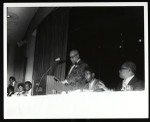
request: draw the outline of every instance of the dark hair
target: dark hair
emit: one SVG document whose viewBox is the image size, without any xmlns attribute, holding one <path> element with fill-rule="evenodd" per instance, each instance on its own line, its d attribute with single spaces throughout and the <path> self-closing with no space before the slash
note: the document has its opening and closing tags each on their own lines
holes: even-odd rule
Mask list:
<svg viewBox="0 0 150 122">
<path fill-rule="evenodd" d="M 124 66 L 128 68 L 134 73 L 136 72 L 136 67 L 135 63 L 134 63 L 131 61 L 125 61 L 127 62 L 123 63 L 123 67 Z"/>
<path fill-rule="evenodd" d="M 28 84 L 32 89 L 32 83 L 30 81 L 26 81 L 25 84 Z"/>
<path fill-rule="evenodd" d="M 21 85 L 24 89 L 24 83 L 19 83 L 17 86 L 18 89 Z"/>
<path fill-rule="evenodd" d="M 13 76 L 12 76 L 8 79 L 13 79 L 11 80 L 16 81 L 15 77 Z"/>
<path fill-rule="evenodd" d="M 84 71 L 90 71 L 91 73 L 95 73 L 95 72 L 92 68 L 88 67 L 86 67 Z"/>
</svg>

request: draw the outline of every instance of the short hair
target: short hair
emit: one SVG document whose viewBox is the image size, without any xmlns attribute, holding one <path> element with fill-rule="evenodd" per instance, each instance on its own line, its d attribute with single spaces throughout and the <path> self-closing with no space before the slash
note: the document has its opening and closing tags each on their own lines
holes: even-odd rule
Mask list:
<svg viewBox="0 0 150 122">
<path fill-rule="evenodd" d="M 29 84 L 27 85 L 31 86 L 32 89 L 32 83 L 30 81 L 26 81 L 25 84 Z"/>
<path fill-rule="evenodd" d="M 134 62 L 130 61 L 125 61 L 127 62 L 123 63 L 123 67 L 124 66 L 128 68 L 134 73 L 136 72 L 136 66 Z"/>
<path fill-rule="evenodd" d="M 13 76 L 12 76 L 8 79 L 13 79 L 11 80 L 16 81 L 15 77 Z"/>
<path fill-rule="evenodd" d="M 19 83 L 17 86 L 18 89 L 21 85 L 24 89 L 24 83 Z"/>
<path fill-rule="evenodd" d="M 87 72 L 85 71 L 90 71 L 90 73 L 94 73 L 96 72 L 92 69 L 94 68 L 86 67 L 84 71 Z"/>
</svg>

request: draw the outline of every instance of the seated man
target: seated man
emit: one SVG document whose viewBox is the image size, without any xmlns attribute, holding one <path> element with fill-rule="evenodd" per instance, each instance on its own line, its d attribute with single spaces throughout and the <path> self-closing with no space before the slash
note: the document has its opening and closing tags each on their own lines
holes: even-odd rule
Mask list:
<svg viewBox="0 0 150 122">
<path fill-rule="evenodd" d="M 26 81 L 25 84 L 25 96 L 31 96 L 32 84 L 30 81 Z"/>
<path fill-rule="evenodd" d="M 128 61 L 124 63 L 123 63 L 120 70 L 119 71 L 119 76 L 122 80 L 123 78 L 123 80 L 118 86 L 116 90 L 117 91 L 139 91 L 144 90 L 144 82 L 135 76 L 136 68 L 136 67 L 135 63 L 131 62 L 132 61 Z M 106 91 L 107 91 L 111 90 L 109 89 L 105 87 L 106 88 L 100 87 L 102 88 Z"/>
<path fill-rule="evenodd" d="M 13 96 L 24 96 L 25 91 L 24 90 L 24 83 L 20 83 L 17 85 L 18 91 L 13 94 Z"/>
<path fill-rule="evenodd" d="M 14 87 L 10 85 L 7 89 L 7 96 L 12 96 L 14 93 Z"/>
<path fill-rule="evenodd" d="M 7 88 L 9 90 L 10 90 L 9 87 L 12 87 L 10 88 L 14 91 L 12 92 L 17 92 L 17 84 L 16 80 L 14 76 L 11 76 L 9 79 L 9 84 Z M 8 91 L 7 90 L 7 92 L 8 92 Z"/>
<path fill-rule="evenodd" d="M 135 63 L 134 63 L 130 61 L 123 63 L 120 70 L 119 69 L 119 74 L 120 78 L 124 79 L 123 80 L 122 83 L 119 84 L 117 90 L 126 91 L 134 91 L 138 90 L 139 91 L 144 90 L 144 82 L 135 76 L 136 68 L 136 67 Z"/>
<path fill-rule="evenodd" d="M 105 87 L 105 86 L 102 81 L 95 78 L 95 74 L 93 70 L 89 68 L 86 68 L 85 71 L 85 77 L 87 81 L 87 83 L 84 88 L 85 89 L 86 89 L 94 91 L 104 91 L 104 89 L 103 89 L 99 86 Z"/>
</svg>

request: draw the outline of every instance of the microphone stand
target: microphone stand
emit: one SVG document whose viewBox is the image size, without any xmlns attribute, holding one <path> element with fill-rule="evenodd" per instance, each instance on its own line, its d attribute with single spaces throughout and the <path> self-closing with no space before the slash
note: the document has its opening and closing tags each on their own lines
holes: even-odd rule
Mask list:
<svg viewBox="0 0 150 122">
<path fill-rule="evenodd" d="M 42 80 L 46 73 L 47 74 L 51 69 L 52 71 L 51 72 L 53 73 L 50 73 L 54 75 L 54 70 L 56 67 L 60 62 L 59 62 L 55 64 L 54 64 L 53 68 L 51 65 L 47 70 L 41 77 L 38 85 L 36 91 L 36 95 L 38 95 L 38 92 L 39 86 Z M 54 78 L 55 80 L 60 81 L 59 79 L 54 76 Z"/>
<path fill-rule="evenodd" d="M 39 86 L 45 74 L 46 74 L 50 71 L 48 70 L 51 70 L 52 67 L 50 66 L 45 73 L 41 76 L 40 81 L 37 87 L 36 91 L 36 95 L 38 95 L 38 92 Z"/>
<path fill-rule="evenodd" d="M 55 73 L 56 67 L 60 64 L 66 62 L 64 61 L 59 61 L 61 62 L 57 62 L 54 66 L 52 70 L 52 75 L 53 75 L 56 82 L 60 82 L 60 80 L 54 76 L 54 71 Z"/>
</svg>

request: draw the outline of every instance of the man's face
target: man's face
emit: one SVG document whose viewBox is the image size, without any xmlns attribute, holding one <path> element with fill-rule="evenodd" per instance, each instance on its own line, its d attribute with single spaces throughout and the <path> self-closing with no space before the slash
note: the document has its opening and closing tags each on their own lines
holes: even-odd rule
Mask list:
<svg viewBox="0 0 150 122">
<path fill-rule="evenodd" d="M 90 82 L 92 79 L 92 75 L 90 71 L 85 71 L 85 77 L 88 82 Z"/>
<path fill-rule="evenodd" d="M 77 52 L 73 51 L 71 52 L 70 53 L 70 59 L 73 64 L 75 64 L 78 60 L 78 56 Z"/>
<path fill-rule="evenodd" d="M 129 68 L 124 66 L 125 65 L 122 65 L 119 71 L 119 77 L 123 79 L 126 79 L 128 75 L 129 71 Z"/>
<path fill-rule="evenodd" d="M 28 90 L 29 92 L 30 88 L 29 84 L 25 84 L 25 88 L 27 92 Z"/>
<path fill-rule="evenodd" d="M 13 84 L 14 81 L 11 79 L 9 79 L 11 85 L 12 84 Z"/>
</svg>

